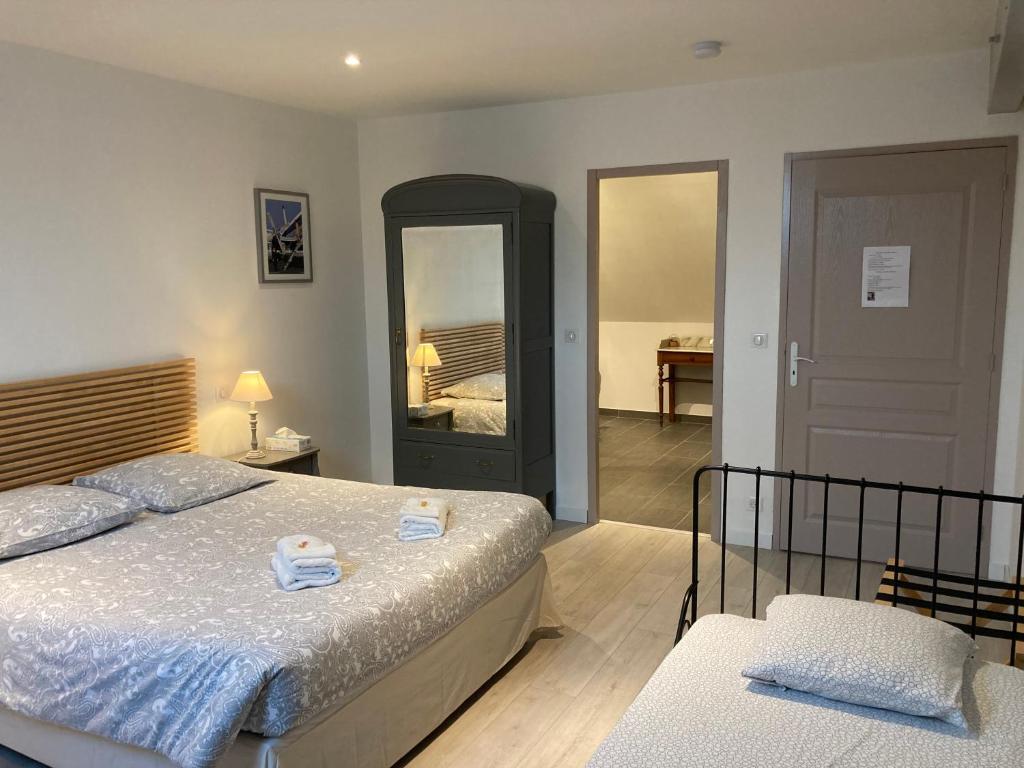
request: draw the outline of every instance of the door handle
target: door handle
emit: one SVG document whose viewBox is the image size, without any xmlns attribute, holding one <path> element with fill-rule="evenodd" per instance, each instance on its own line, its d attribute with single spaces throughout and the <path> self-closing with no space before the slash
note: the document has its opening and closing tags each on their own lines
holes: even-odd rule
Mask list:
<svg viewBox="0 0 1024 768">
<path fill-rule="evenodd" d="M 794 341 L 790 343 L 789 368 L 789 383 L 792 388 L 798 386 L 798 363 L 803 362 L 814 364 L 817 362 L 811 358 L 799 356 L 799 350 L 798 343 Z"/>
</svg>

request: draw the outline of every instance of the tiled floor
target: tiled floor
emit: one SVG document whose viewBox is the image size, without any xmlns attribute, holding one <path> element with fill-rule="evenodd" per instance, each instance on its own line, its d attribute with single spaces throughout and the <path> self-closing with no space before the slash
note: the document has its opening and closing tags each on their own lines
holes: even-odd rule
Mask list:
<svg viewBox="0 0 1024 768">
<path fill-rule="evenodd" d="M 666 423 L 660 428 L 656 420 L 602 415 L 599 419 L 599 515 L 600 519 L 691 531 L 692 527 L 691 509 L 693 476 L 697 469 L 711 461 L 711 425 L 689 422 Z M 698 519 L 700 532 L 710 532 L 710 478 L 705 475 L 701 482 L 701 500 Z"/>
</svg>

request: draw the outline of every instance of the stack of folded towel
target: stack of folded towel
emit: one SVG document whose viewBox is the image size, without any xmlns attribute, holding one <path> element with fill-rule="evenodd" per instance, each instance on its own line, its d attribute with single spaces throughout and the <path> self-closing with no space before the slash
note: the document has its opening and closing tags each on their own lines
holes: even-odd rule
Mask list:
<svg viewBox="0 0 1024 768">
<path fill-rule="evenodd" d="M 410 497 L 404 504 L 401 511 L 399 530 L 399 539 L 403 541 L 412 541 L 442 537 L 446 528 L 450 505 L 445 499 L 428 497 Z"/>
<path fill-rule="evenodd" d="M 298 534 L 281 538 L 277 543 L 276 552 L 272 559 L 272 566 L 283 589 L 287 591 L 294 591 L 309 587 L 329 586 L 340 581 L 341 571 L 336 559 L 336 552 L 334 546 L 317 537 L 304 534 Z"/>
</svg>

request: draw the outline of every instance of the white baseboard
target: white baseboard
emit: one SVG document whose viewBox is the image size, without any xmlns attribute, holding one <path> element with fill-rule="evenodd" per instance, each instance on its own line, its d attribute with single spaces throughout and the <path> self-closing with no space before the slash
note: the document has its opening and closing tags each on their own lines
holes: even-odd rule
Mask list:
<svg viewBox="0 0 1024 768">
<path fill-rule="evenodd" d="M 728 533 L 727 544 L 741 546 L 752 546 L 754 537 L 752 528 L 739 528 L 731 526 Z M 773 536 L 772 532 L 761 531 L 758 540 L 758 545 L 760 549 L 771 549 L 773 545 Z"/>
<path fill-rule="evenodd" d="M 587 523 L 587 508 L 579 508 L 560 505 L 556 503 L 555 514 L 555 519 L 574 522 Z"/>
<path fill-rule="evenodd" d="M 1014 581 L 1016 565 L 1002 562 L 990 562 L 988 578 L 995 580 L 1012 583 Z"/>
</svg>

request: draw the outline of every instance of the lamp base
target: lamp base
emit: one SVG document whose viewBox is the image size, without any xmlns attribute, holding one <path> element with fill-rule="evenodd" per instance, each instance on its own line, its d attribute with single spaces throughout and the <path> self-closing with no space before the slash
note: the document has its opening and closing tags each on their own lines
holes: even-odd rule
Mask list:
<svg viewBox="0 0 1024 768">
<path fill-rule="evenodd" d="M 257 421 L 258 413 L 255 407 L 255 402 L 251 402 L 249 414 L 250 419 L 251 439 L 250 448 L 245 457 L 247 459 L 260 459 L 266 457 L 266 452 L 259 449 L 259 445 L 257 435 Z"/>
</svg>

